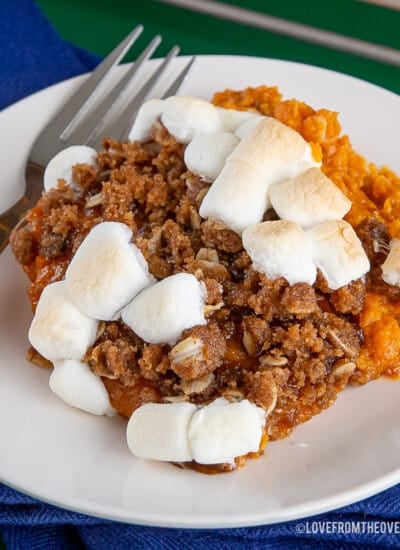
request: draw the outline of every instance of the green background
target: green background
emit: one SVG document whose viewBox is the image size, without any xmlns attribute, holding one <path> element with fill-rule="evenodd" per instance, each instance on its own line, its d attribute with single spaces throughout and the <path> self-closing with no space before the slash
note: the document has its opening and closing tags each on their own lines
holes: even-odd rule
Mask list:
<svg viewBox="0 0 400 550">
<path fill-rule="evenodd" d="M 242 54 L 293 60 L 329 68 L 354 75 L 400 93 L 400 68 L 262 30 L 196 13 L 151 0 L 121 0 L 117 2 L 110 0 L 37 0 L 38 4 L 64 38 L 69 41 L 100 55 L 105 55 L 137 22 L 145 25 L 145 31 L 133 49 L 132 57 L 139 51 L 153 34 L 161 33 L 165 39 L 157 51 L 158 55 L 163 55 L 175 42 L 180 45 L 183 54 Z M 400 11 L 380 7 L 355 0 L 278 0 L 230 0 L 233 4 L 338 33 L 398 49 L 400 50 Z"/>
</svg>

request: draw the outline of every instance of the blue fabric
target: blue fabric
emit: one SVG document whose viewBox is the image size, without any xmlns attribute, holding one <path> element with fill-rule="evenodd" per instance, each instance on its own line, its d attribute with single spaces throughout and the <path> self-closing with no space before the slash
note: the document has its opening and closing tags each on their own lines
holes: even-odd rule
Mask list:
<svg viewBox="0 0 400 550">
<path fill-rule="evenodd" d="M 312 532 L 312 522 L 327 526 L 335 522 L 346 522 L 361 525 L 366 522 L 371 526 L 376 525 L 382 530 L 382 522 L 389 529 L 399 517 L 400 485 L 356 504 L 317 517 L 266 526 L 233 529 L 197 530 L 168 529 L 136 526 L 107 521 L 70 512 L 44 504 L 0 484 L 0 531 L 9 550 L 68 550 L 84 548 L 90 550 L 108 550 L 155 549 L 182 550 L 183 548 L 204 549 L 232 549 L 261 550 L 270 549 L 295 550 L 305 547 L 313 549 L 361 549 L 400 548 L 400 534 L 394 535 L 376 533 L 346 534 L 334 533 L 328 534 L 303 532 L 307 529 Z M 400 533 L 398 523 L 396 533 Z"/>
<path fill-rule="evenodd" d="M 45 504 L 0 484 L 0 532 L 9 550 L 68 550 L 85 548 L 92 550 L 158 549 L 207 548 L 213 549 L 228 548 L 265 549 L 269 548 L 292 549 L 307 547 L 312 549 L 377 548 L 400 548 L 400 485 L 367 500 L 331 513 L 308 519 L 308 532 L 305 520 L 260 527 L 220 530 L 179 530 L 144 527 L 121 524 L 70 512 Z M 89 70 L 95 66 L 98 58 L 63 42 L 40 12 L 30 0 L 0 0 L 0 109 L 44 87 Z M 333 526 L 326 522 L 367 522 L 373 526 L 373 522 L 379 522 L 374 533 L 349 534 L 313 532 L 311 521 L 325 522 L 325 529 Z M 395 527 L 389 521 L 399 521 L 396 534 L 380 534 L 386 525 L 388 530 Z"/>
<path fill-rule="evenodd" d="M 98 57 L 71 46 L 63 41 L 45 19 L 42 14 L 30 0 L 0 0 L 0 109 L 32 93 L 50 85 L 76 75 L 86 72 L 94 67 L 98 61 Z"/>
</svg>

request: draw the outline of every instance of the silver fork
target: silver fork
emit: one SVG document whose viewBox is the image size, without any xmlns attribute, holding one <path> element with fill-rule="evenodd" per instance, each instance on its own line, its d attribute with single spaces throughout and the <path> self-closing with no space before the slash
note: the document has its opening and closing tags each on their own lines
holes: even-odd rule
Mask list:
<svg viewBox="0 0 400 550">
<path fill-rule="evenodd" d="M 138 83 L 141 70 L 161 42 L 161 36 L 155 36 L 138 57 L 130 69 L 107 91 L 108 86 L 114 73 L 113 68 L 117 66 L 130 49 L 144 28 L 139 24 L 103 61 L 66 102 L 35 140 L 28 157 L 25 170 L 26 183 L 24 196 L 0 216 L 0 253 L 4 250 L 8 243 L 10 233 L 18 224 L 23 223 L 25 214 L 35 205 L 43 190 L 43 175 L 46 166 L 53 156 L 63 149 L 72 145 L 87 145 L 98 148 L 102 136 L 109 136 L 118 139 L 124 139 L 141 104 L 152 94 L 155 87 L 162 83 L 162 78 L 172 59 L 178 55 L 180 49 L 175 45 L 148 78 Z M 165 98 L 176 93 L 195 59 L 191 58 L 169 86 L 160 93 L 151 97 Z"/>
</svg>

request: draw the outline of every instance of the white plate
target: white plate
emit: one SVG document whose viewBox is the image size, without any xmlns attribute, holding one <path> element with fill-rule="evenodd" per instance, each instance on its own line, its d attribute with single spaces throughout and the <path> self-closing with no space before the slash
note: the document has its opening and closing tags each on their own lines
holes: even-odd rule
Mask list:
<svg viewBox="0 0 400 550">
<path fill-rule="evenodd" d="M 99 418 L 68 408 L 48 390 L 48 371 L 32 366 L 25 360 L 30 310 L 25 293 L 27 282 L 8 249 L 0 258 L 0 443 L 0 478 L 3 482 L 46 501 L 74 510 L 107 518 L 141 524 L 175 527 L 223 527 L 262 524 L 298 518 L 336 508 L 376 493 L 400 481 L 400 383 L 383 379 L 361 388 L 345 390 L 339 397 L 334 407 L 296 429 L 291 437 L 268 445 L 264 457 L 248 463 L 244 469 L 230 475 L 206 476 L 190 471 L 182 471 L 170 465 L 140 461 L 129 453 L 125 440 L 125 422 L 119 418 Z M 350 135 L 357 150 L 378 164 L 386 164 L 400 172 L 399 138 L 400 118 L 400 98 L 394 94 L 359 80 L 323 69 L 282 61 L 241 57 L 199 56 L 181 92 L 210 98 L 214 91 L 230 87 L 239 88 L 260 84 L 278 85 L 285 96 L 299 98 L 317 108 L 324 107 L 339 111 L 343 127 Z M 22 188 L 23 164 L 34 136 L 79 82 L 79 78 L 52 87 L 28 98 L 0 113 L 0 164 L 2 168 L 0 202 L 0 211 L 13 202 Z"/>
</svg>

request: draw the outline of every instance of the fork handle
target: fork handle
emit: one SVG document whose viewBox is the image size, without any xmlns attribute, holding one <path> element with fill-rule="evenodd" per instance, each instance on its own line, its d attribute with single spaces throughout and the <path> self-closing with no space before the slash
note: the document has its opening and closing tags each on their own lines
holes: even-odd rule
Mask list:
<svg viewBox="0 0 400 550">
<path fill-rule="evenodd" d="M 28 208 L 28 201 L 23 197 L 20 201 L 9 210 L 0 216 L 0 253 L 5 249 L 9 241 L 9 237 L 11 232 L 22 220 Z"/>
<path fill-rule="evenodd" d="M 42 166 L 36 164 L 28 160 L 25 172 L 25 178 L 27 183 L 24 196 L 15 203 L 12 207 L 2 214 L 0 214 L 0 253 L 5 249 L 9 241 L 10 234 L 15 227 L 24 221 L 24 218 L 29 209 L 33 207 L 41 195 L 43 182 L 43 174 L 44 170 Z"/>
</svg>

